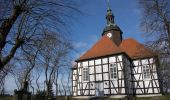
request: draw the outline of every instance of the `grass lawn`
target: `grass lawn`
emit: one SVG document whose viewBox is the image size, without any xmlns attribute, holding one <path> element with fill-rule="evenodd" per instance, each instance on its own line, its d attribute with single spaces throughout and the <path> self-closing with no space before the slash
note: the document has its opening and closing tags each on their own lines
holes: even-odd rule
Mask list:
<svg viewBox="0 0 170 100">
<path fill-rule="evenodd" d="M 141 98 L 137 98 L 137 100 L 170 100 L 170 95 L 162 95 L 164 96 L 155 97 L 151 97 L 143 98 L 145 97 Z"/>
</svg>

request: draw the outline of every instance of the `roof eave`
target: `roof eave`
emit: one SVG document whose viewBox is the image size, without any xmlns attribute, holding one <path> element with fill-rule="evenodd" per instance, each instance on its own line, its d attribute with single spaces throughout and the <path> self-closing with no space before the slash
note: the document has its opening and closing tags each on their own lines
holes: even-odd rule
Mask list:
<svg viewBox="0 0 170 100">
<path fill-rule="evenodd" d="M 100 58 L 111 56 L 116 55 L 124 54 L 128 55 L 126 53 L 122 51 L 123 52 L 112 53 L 114 54 L 109 54 L 101 56 L 92 57 L 80 59 L 75 60 L 75 62 L 78 62 L 88 60 Z"/>
</svg>

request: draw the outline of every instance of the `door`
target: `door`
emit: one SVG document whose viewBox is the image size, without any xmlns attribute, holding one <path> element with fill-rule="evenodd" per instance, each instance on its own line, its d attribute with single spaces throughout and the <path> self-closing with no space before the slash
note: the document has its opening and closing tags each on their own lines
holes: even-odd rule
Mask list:
<svg viewBox="0 0 170 100">
<path fill-rule="evenodd" d="M 95 96 L 100 97 L 104 96 L 104 93 L 103 82 L 96 82 L 95 85 Z"/>
</svg>

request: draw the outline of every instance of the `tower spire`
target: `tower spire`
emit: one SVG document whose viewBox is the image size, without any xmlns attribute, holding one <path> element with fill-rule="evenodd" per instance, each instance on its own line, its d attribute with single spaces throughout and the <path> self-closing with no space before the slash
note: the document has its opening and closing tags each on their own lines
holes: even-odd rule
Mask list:
<svg viewBox="0 0 170 100">
<path fill-rule="evenodd" d="M 106 17 L 107 21 L 107 25 L 115 24 L 114 23 L 114 16 L 111 9 L 110 4 L 110 0 L 107 0 L 107 13 Z"/>
<path fill-rule="evenodd" d="M 118 27 L 120 26 L 117 26 L 114 20 L 114 14 L 112 12 L 110 4 L 110 0 L 106 0 L 107 2 L 107 11 L 106 18 L 107 24 L 103 31 L 102 36 L 106 35 L 118 46 L 119 46 L 122 40 L 122 32 L 120 28 Z"/>
</svg>

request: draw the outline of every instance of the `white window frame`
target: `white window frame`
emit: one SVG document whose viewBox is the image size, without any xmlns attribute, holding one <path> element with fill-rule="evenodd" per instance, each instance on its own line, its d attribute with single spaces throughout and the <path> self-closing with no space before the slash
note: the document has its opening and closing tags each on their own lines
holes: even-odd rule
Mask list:
<svg viewBox="0 0 170 100">
<path fill-rule="evenodd" d="M 113 63 L 109 64 L 109 69 L 110 79 L 113 80 L 117 80 L 118 78 L 117 70 L 117 66 L 116 63 Z"/>
<path fill-rule="evenodd" d="M 143 71 L 142 69 L 143 73 L 143 79 L 146 80 L 150 80 L 151 78 L 150 66 L 149 65 L 145 65 L 142 67 Z"/>
<path fill-rule="evenodd" d="M 82 72 L 82 78 L 83 82 L 88 82 L 89 80 L 89 68 L 87 67 L 86 67 L 82 68 L 82 70 L 83 74 Z"/>
</svg>

